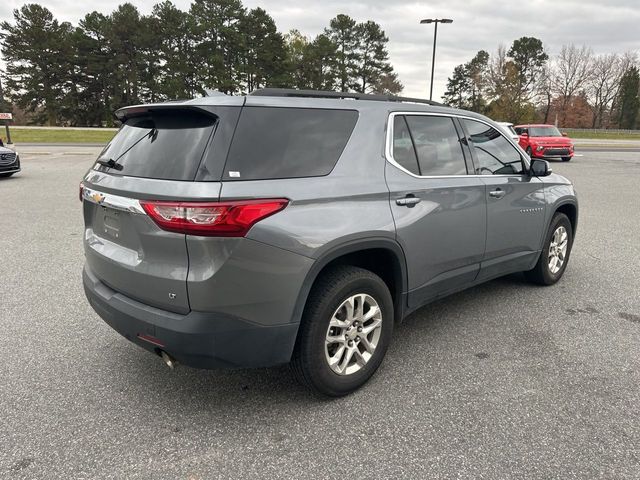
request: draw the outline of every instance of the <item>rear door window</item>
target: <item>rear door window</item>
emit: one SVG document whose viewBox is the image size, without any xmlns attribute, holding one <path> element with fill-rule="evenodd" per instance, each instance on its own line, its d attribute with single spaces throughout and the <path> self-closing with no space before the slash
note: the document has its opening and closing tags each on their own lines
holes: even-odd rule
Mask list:
<svg viewBox="0 0 640 480">
<path fill-rule="evenodd" d="M 399 115 L 394 117 L 393 136 L 393 158 L 395 162 L 408 171 L 416 175 L 420 174 L 417 158 L 411 135 L 404 116 Z"/>
<path fill-rule="evenodd" d="M 275 179 L 320 176 L 329 174 L 339 159 L 349 139 L 357 121 L 358 113 L 352 110 L 309 109 L 301 108 L 250 107 L 243 107 L 230 149 L 223 175 L 225 181 L 242 180 Z"/>
<path fill-rule="evenodd" d="M 122 167 L 117 169 L 96 164 L 95 168 L 111 174 L 169 180 L 193 180 L 202 159 L 203 154 L 216 124 L 216 117 L 202 113 L 187 111 L 164 110 L 152 112 L 144 116 L 134 117 L 126 121 L 120 130 L 99 156 L 98 160 L 107 161 L 112 160 Z"/>
<path fill-rule="evenodd" d="M 417 155 L 421 176 L 467 175 L 467 171 L 464 154 L 458 133 L 452 118 L 443 116 L 413 115 L 407 115 L 406 120 L 409 127 Z"/>
</svg>

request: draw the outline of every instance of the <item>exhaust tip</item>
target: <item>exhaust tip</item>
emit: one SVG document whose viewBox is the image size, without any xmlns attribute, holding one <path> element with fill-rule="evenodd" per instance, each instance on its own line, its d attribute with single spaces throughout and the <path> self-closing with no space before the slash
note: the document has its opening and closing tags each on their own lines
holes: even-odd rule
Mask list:
<svg viewBox="0 0 640 480">
<path fill-rule="evenodd" d="M 172 370 L 176 368 L 178 364 L 178 362 L 172 357 L 167 353 L 165 351 L 161 351 L 160 355 L 165 364 Z"/>
</svg>

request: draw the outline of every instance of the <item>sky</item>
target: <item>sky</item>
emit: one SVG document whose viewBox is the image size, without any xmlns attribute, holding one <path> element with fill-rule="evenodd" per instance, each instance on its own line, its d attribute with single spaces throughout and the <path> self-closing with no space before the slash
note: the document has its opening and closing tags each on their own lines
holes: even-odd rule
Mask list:
<svg viewBox="0 0 640 480">
<path fill-rule="evenodd" d="M 447 79 L 455 66 L 471 59 L 479 49 L 493 53 L 501 43 L 508 48 L 514 40 L 523 36 L 534 36 L 540 38 L 551 55 L 557 52 L 563 44 L 589 45 L 596 53 L 640 51 L 640 0 L 529 0 L 525 1 L 483 0 L 432 0 L 428 1 L 358 0 L 298 0 L 291 2 L 280 0 L 243 0 L 246 8 L 262 7 L 274 18 L 280 31 L 286 32 L 294 28 L 311 37 L 321 33 L 335 15 L 342 13 L 349 15 L 358 21 L 372 20 L 380 24 L 389 38 L 390 60 L 404 85 L 404 96 L 428 97 L 433 39 L 433 25 L 419 25 L 421 18 L 452 18 L 453 24 L 439 26 L 434 84 L 434 100 L 440 99 L 445 90 Z M 119 2 L 113 1 L 42 0 L 37 2 L 49 8 L 59 20 L 75 23 L 91 9 L 109 14 Z M 13 10 L 26 2 L 15 0 L 0 0 L 0 20 L 11 20 Z M 149 14 L 156 0 L 129 0 L 145 14 Z M 173 0 L 179 8 L 188 9 L 191 0 Z"/>
</svg>

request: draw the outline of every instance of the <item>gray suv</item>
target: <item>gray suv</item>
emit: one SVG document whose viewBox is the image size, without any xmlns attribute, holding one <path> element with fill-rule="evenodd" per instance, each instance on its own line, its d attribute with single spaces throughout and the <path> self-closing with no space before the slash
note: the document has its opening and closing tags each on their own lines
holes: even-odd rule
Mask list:
<svg viewBox="0 0 640 480">
<path fill-rule="evenodd" d="M 365 383 L 380 365 L 391 340 L 394 325 L 426 303 L 499 276 L 522 270 L 530 280 L 547 286 L 560 280 L 567 265 L 577 225 L 578 205 L 571 181 L 552 173 L 546 160 L 532 160 L 492 121 L 480 115 L 414 99 L 341 93 L 264 89 L 247 96 L 219 96 L 123 108 L 115 112 L 123 125 L 80 184 L 85 224 L 84 241 L 86 260 L 83 277 L 86 295 L 93 308 L 110 326 L 134 343 L 161 356 L 170 367 L 178 363 L 201 368 L 230 367 L 261 367 L 290 363 L 297 378 L 317 392 L 331 396 L 345 395 Z"/>
</svg>

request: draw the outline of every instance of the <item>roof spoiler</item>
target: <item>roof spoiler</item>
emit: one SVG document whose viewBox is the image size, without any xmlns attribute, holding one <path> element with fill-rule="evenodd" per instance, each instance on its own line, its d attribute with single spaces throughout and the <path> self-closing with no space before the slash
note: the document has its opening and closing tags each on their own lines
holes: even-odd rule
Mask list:
<svg viewBox="0 0 640 480">
<path fill-rule="evenodd" d="M 149 115 L 150 114 L 155 111 L 166 111 L 170 110 L 181 111 L 188 111 L 195 112 L 215 118 L 217 118 L 215 114 L 203 106 L 193 105 L 187 105 L 180 103 L 167 102 L 157 104 L 139 105 L 123 107 L 115 111 L 114 116 L 122 123 L 131 118 Z"/>
</svg>

